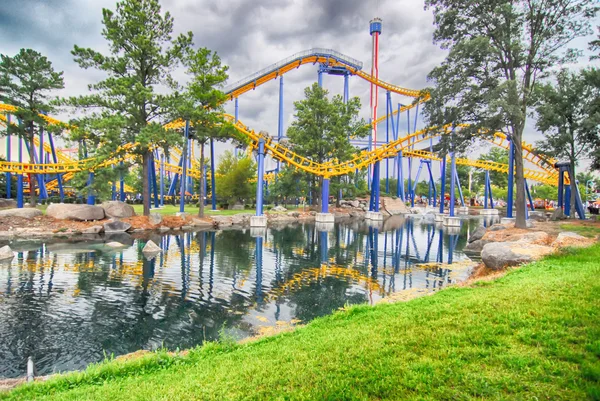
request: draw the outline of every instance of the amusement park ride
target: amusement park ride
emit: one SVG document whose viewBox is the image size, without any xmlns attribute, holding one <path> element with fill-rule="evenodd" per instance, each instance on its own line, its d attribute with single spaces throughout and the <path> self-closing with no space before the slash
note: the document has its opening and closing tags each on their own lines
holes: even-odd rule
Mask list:
<svg viewBox="0 0 600 401">
<path fill-rule="evenodd" d="M 367 168 L 371 193 L 370 206 L 366 219 L 383 220 L 379 205 L 380 162 L 386 162 L 386 192 L 389 192 L 389 162 L 397 178 L 396 196 L 405 201 L 410 200 L 414 207 L 415 190 L 421 173 L 425 167 L 430 188 L 428 200 L 429 206 L 436 207 L 439 195 L 439 212 L 444 213 L 446 165 L 451 164 L 449 216 L 444 219 L 445 224 L 454 225 L 455 187 L 459 191 L 461 205 L 466 207 L 455 166 L 464 165 L 486 170 L 485 209 L 495 214 L 488 171 L 496 171 L 508 174 L 508 199 L 506 217 L 513 218 L 514 150 L 510 137 L 499 132 L 485 139 L 492 144 L 509 150 L 509 164 L 455 157 L 454 153 L 441 159 L 433 153 L 434 140 L 451 133 L 446 129 L 416 131 L 419 104 L 428 100 L 428 96 L 420 97 L 421 91 L 403 88 L 380 80 L 378 71 L 379 37 L 382 31 L 382 19 L 375 18 L 370 23 L 370 33 L 372 37 L 372 74 L 362 71 L 362 62 L 330 49 L 314 48 L 294 55 L 229 86 L 225 92 L 235 103 L 235 115 L 224 115 L 257 153 L 258 162 L 256 215 L 250 224 L 254 226 L 266 226 L 266 219 L 263 213 L 263 188 L 266 180 L 273 179 L 283 163 L 322 178 L 321 199 L 329 200 L 329 181 L 331 177 L 342 176 Z M 367 141 L 352 141 L 357 147 L 357 153 L 349 161 L 318 163 L 295 153 L 281 144 L 284 137 L 283 118 L 283 86 L 285 74 L 301 66 L 318 64 L 318 84 L 322 85 L 322 73 L 344 77 L 344 102 L 349 99 L 348 81 L 352 75 L 371 83 L 371 134 Z M 64 151 L 56 149 L 51 133 L 41 129 L 35 142 L 40 151 L 32 150 L 37 164 L 23 163 L 23 140 L 18 140 L 18 162 L 13 161 L 11 153 L 11 136 L 7 135 L 7 162 L 0 162 L 0 172 L 6 173 L 7 198 L 12 195 L 11 174 L 17 174 L 17 206 L 23 208 L 24 176 L 36 175 L 41 200 L 56 192 L 62 201 L 65 194 L 64 184 L 78 172 L 89 171 L 88 185 L 94 178 L 94 171 L 104 168 L 112 168 L 130 160 L 131 156 L 116 156 L 95 163 L 93 158 L 87 158 L 87 152 L 83 149 L 84 159 L 77 160 Z M 149 173 L 155 207 L 161 207 L 166 196 L 175 196 L 178 181 L 181 194 L 185 194 L 192 178 L 200 178 L 201 174 L 212 181 L 212 208 L 216 210 L 216 193 L 214 159 L 214 145 L 211 141 L 211 171 L 200 171 L 198 163 L 192 155 L 193 146 L 188 146 L 187 155 L 176 149 L 167 155 L 155 149 L 155 162 Z M 238 97 L 274 79 L 279 79 L 279 116 L 277 137 L 269 137 L 251 130 L 239 120 Z M 523 143 L 523 157 L 531 167 L 524 170 L 526 192 L 532 209 L 534 204 L 526 180 L 559 186 L 558 207 L 564 207 L 565 215 L 570 213 L 570 187 L 569 166 L 539 155 L 531 145 Z M 0 123 L 7 127 L 18 122 L 10 119 L 16 113 L 16 107 L 0 103 Z M 437 195 L 432 169 L 432 162 L 439 162 L 442 182 L 441 194 Z M 381 118 L 377 116 L 379 88 L 386 91 L 386 113 Z M 317 222 L 333 222 L 333 215 L 328 212 L 328 201 L 323 201 Z M 189 122 L 175 121 L 165 125 L 167 129 L 183 129 L 185 138 L 189 138 Z M 113 182 L 113 199 L 124 200 L 128 189 L 121 178 L 118 191 Z M 406 105 L 399 104 L 395 111 L 392 101 L 393 94 L 420 100 Z M 265 160 L 267 156 L 277 163 L 277 169 L 265 174 Z M 405 136 L 400 135 L 400 114 L 407 115 L 407 131 Z M 576 211 L 581 219 L 585 216 L 580 196 L 576 193 Z M 385 122 L 385 139 L 378 139 L 377 132 L 378 125 Z M 49 116 L 41 116 L 51 125 L 65 124 Z M 413 180 L 412 165 L 414 160 L 420 161 L 417 173 Z M 165 178 L 169 174 L 171 178 L 171 184 L 165 196 Z M 95 196 L 90 192 L 88 203 L 95 204 Z M 403 158 L 407 158 L 408 172 L 403 167 Z M 135 144 L 124 144 L 121 150 L 131 148 Z M 414 109 L 412 133 L 410 113 Z M 408 189 L 403 185 L 407 177 Z"/>
</svg>

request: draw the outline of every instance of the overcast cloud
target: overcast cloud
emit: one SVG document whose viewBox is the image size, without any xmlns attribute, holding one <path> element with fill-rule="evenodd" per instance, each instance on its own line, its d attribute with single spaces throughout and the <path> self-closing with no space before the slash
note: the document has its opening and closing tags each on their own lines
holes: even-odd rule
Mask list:
<svg viewBox="0 0 600 401">
<path fill-rule="evenodd" d="M 370 71 L 371 39 L 369 33 L 369 21 L 376 16 L 383 18 L 383 31 L 380 41 L 380 78 L 400 86 L 418 89 L 427 85 L 426 74 L 445 57 L 445 53 L 432 43 L 432 11 L 425 11 L 421 0 L 173 0 L 162 0 L 163 10 L 168 10 L 175 17 L 175 32 L 193 31 L 196 46 L 207 47 L 218 52 L 224 62 L 230 66 L 230 82 L 234 82 L 297 52 L 315 47 L 330 48 L 362 61 L 366 71 Z M 101 8 L 115 8 L 116 0 L 2 0 L 0 11 L 0 53 L 13 55 L 21 48 L 33 48 L 48 56 L 58 70 L 64 71 L 66 88 L 58 94 L 63 96 L 81 94 L 87 92 L 87 85 L 104 77 L 99 72 L 80 69 L 74 62 L 70 52 L 75 45 L 106 51 L 106 45 L 101 35 Z M 252 128 L 276 135 L 277 130 L 279 82 L 273 81 L 239 98 L 241 120 Z M 286 128 L 293 118 L 293 102 L 302 98 L 303 89 L 317 80 L 317 66 L 305 66 L 284 76 L 284 119 Z M 350 79 L 350 96 L 360 96 L 363 105 L 362 116 L 368 118 L 369 84 L 355 77 Z M 341 94 L 343 89 L 343 77 L 324 76 L 324 87 L 334 94 Z M 380 91 L 380 116 L 385 110 L 385 93 Z M 537 137 L 531 129 L 526 140 L 533 142 Z M 411 100 L 395 95 L 394 102 L 408 102 Z M 227 110 L 233 113 L 233 103 L 228 103 Z M 585 48 L 585 39 L 576 43 Z M 66 115 L 56 116 L 65 119 Z"/>
</svg>

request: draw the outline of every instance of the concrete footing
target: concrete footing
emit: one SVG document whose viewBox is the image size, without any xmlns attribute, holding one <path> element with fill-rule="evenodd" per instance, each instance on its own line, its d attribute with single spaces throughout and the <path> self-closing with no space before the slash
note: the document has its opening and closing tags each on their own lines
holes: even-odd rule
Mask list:
<svg viewBox="0 0 600 401">
<path fill-rule="evenodd" d="M 443 221 L 443 225 L 447 227 L 460 227 L 461 223 L 461 219 L 455 216 L 453 217 L 449 216 L 445 216 Z"/>
<path fill-rule="evenodd" d="M 332 232 L 335 226 L 333 222 L 316 222 L 315 225 L 316 230 L 320 232 Z"/>
<path fill-rule="evenodd" d="M 250 230 L 250 236 L 254 238 L 260 237 L 265 238 L 266 238 L 267 234 L 267 228 L 265 227 L 251 227 Z"/>
<path fill-rule="evenodd" d="M 469 208 L 465 206 L 463 207 L 459 207 L 457 211 L 458 214 L 461 215 L 468 215 L 469 213 Z"/>
<path fill-rule="evenodd" d="M 434 219 L 435 223 L 443 223 L 445 215 L 444 214 L 436 213 Z"/>
<path fill-rule="evenodd" d="M 499 215 L 499 210 L 495 209 L 483 209 L 479 211 L 480 216 L 481 215 L 488 216 L 492 216 Z"/>
<path fill-rule="evenodd" d="M 515 223 L 516 219 L 517 218 L 502 217 L 500 223 L 503 224 Z"/>
<path fill-rule="evenodd" d="M 318 223 L 334 223 L 335 219 L 334 220 L 334 215 L 331 213 L 317 213 L 315 217 L 315 222 Z"/>
<path fill-rule="evenodd" d="M 267 225 L 267 218 L 264 214 L 260 216 L 251 216 L 250 219 L 250 227 L 266 227 Z"/>
<path fill-rule="evenodd" d="M 365 219 L 369 220 L 378 221 L 382 221 L 384 220 L 383 215 L 382 213 L 378 212 L 371 211 L 367 211 L 365 215 Z"/>
</svg>

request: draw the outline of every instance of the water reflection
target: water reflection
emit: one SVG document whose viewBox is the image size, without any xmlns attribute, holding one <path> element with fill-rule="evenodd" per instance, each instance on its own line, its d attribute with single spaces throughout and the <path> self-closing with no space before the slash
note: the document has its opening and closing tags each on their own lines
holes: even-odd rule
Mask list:
<svg viewBox="0 0 600 401">
<path fill-rule="evenodd" d="M 465 245 L 467 233 L 482 221 L 464 221 L 461 233 L 449 234 L 442 228 L 409 220 L 397 219 L 375 227 L 359 223 L 331 225 L 327 227 L 306 224 L 253 232 L 246 230 L 186 233 L 151 237 L 165 251 L 149 261 L 140 253 L 146 241 L 121 238 L 134 245 L 114 250 L 100 240 L 74 243 L 11 244 L 19 253 L 13 261 L 0 267 L 0 376 L 13 377 L 23 375 L 28 355 L 34 356 L 40 374 L 82 368 L 111 354 L 119 355 L 143 349 L 191 347 L 218 338 L 222 328 L 240 338 L 255 334 L 260 327 L 290 322 L 306 322 L 349 304 L 371 302 L 415 289 L 431 291 L 466 277 L 469 271 L 440 264 L 466 260 L 461 250 Z"/>
</svg>

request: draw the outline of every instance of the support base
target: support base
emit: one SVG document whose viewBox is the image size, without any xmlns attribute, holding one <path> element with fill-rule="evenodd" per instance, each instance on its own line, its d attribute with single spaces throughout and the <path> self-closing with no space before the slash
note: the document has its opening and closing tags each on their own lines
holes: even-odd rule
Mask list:
<svg viewBox="0 0 600 401">
<path fill-rule="evenodd" d="M 382 221 L 384 220 L 383 215 L 382 213 L 378 212 L 371 211 L 367 211 L 365 215 L 365 219 L 368 220 L 378 221 Z"/>
<path fill-rule="evenodd" d="M 459 217 L 444 216 L 443 225 L 447 227 L 460 227 L 461 223 L 461 221 Z"/>
<path fill-rule="evenodd" d="M 458 210 L 458 214 L 461 215 L 468 215 L 469 213 L 469 208 L 465 206 L 466 207 L 459 207 Z"/>
<path fill-rule="evenodd" d="M 251 216 L 250 219 L 250 227 L 266 227 L 267 225 L 267 218 L 264 214 L 260 216 Z"/>
<path fill-rule="evenodd" d="M 316 222 L 315 225 L 316 230 L 320 232 L 332 232 L 335 226 L 333 222 Z"/>
<path fill-rule="evenodd" d="M 516 218 L 512 217 L 513 218 L 506 217 L 502 217 L 500 223 L 503 224 L 507 224 L 512 223 L 514 224 L 516 220 Z"/>
<path fill-rule="evenodd" d="M 434 221 L 437 223 L 443 223 L 446 216 L 444 214 L 436 213 L 435 216 Z"/>
<path fill-rule="evenodd" d="M 495 209 L 483 209 L 479 211 L 480 216 L 481 215 L 488 216 L 492 216 L 499 215 L 499 210 Z"/>
<path fill-rule="evenodd" d="M 267 235 L 267 231 L 266 227 L 251 227 L 250 230 L 250 236 L 254 238 L 260 237 L 261 238 L 265 238 Z"/>
<path fill-rule="evenodd" d="M 331 213 L 317 213 L 315 217 L 315 221 L 318 223 L 334 223 L 335 219 L 334 220 L 334 215 Z"/>
</svg>

